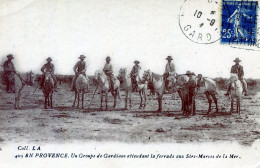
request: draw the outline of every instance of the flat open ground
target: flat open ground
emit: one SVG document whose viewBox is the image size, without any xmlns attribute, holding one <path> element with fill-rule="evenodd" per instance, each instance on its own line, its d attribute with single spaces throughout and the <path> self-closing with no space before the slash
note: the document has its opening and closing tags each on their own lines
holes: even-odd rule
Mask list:
<svg viewBox="0 0 260 168">
<path fill-rule="evenodd" d="M 219 107 L 219 113 L 215 113 L 215 107 L 210 115 L 206 115 L 208 106 L 206 98 L 204 95 L 196 97 L 197 116 L 184 117 L 181 112 L 180 99 L 176 94 L 172 95 L 164 95 L 163 106 L 163 112 L 159 113 L 154 111 L 158 108 L 156 97 L 149 96 L 147 100 L 147 106 L 145 110 L 138 109 L 140 100 L 138 94 L 134 92 L 133 99 L 133 108 L 128 110 L 123 110 L 124 102 L 117 101 L 118 105 L 116 109 L 112 109 L 113 101 L 111 94 L 109 94 L 109 111 L 98 111 L 100 104 L 99 95 L 96 95 L 89 110 L 88 107 L 95 87 L 91 87 L 91 92 L 85 95 L 85 110 L 71 108 L 75 94 L 71 92 L 68 84 L 62 84 L 54 95 L 54 109 L 44 109 L 44 99 L 42 91 L 38 89 L 32 94 L 34 88 L 26 86 L 22 92 L 21 101 L 22 110 L 14 110 L 13 106 L 14 94 L 7 94 L 0 88 L 0 142 L 3 144 L 25 141 L 30 143 L 39 142 L 47 143 L 52 142 L 59 143 L 77 141 L 87 142 L 91 140 L 98 141 L 117 141 L 129 143 L 134 142 L 148 143 L 153 142 L 173 142 L 177 143 L 192 142 L 236 141 L 244 145 L 251 145 L 255 140 L 260 138 L 260 93 L 242 98 L 241 114 L 233 113 L 232 115 L 228 115 L 230 108 L 230 100 L 224 96 L 224 92 L 218 95 Z M 121 94 L 124 99 L 124 93 L 122 90 Z"/>
</svg>

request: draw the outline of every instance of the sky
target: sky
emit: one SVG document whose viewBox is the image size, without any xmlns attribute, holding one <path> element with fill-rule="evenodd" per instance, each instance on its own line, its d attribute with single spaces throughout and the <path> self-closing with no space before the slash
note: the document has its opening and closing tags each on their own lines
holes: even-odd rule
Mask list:
<svg viewBox="0 0 260 168">
<path fill-rule="evenodd" d="M 93 75 L 96 70 L 103 68 L 106 56 L 111 56 L 115 74 L 118 74 L 119 68 L 127 68 L 130 72 L 135 60 L 139 60 L 143 71 L 149 69 L 156 73 L 163 74 L 167 62 L 165 58 L 169 55 L 173 56 L 177 73 L 184 73 L 188 70 L 209 77 L 229 77 L 230 73 L 230 68 L 234 64 L 233 60 L 238 57 L 242 60 L 241 65 L 244 65 L 245 78 L 260 78 L 260 52 L 241 49 L 233 48 L 226 44 L 220 44 L 220 41 L 210 44 L 198 44 L 191 41 L 182 33 L 178 19 L 183 1 L 163 0 L 94 0 L 77 0 L 73 1 L 65 0 L 0 0 L 0 57 L 1 65 L 6 59 L 6 55 L 10 53 L 14 55 L 14 63 L 18 71 L 25 72 L 31 70 L 36 73 L 40 73 L 40 69 L 46 61 L 46 57 L 51 57 L 55 66 L 55 73 L 60 74 L 73 74 L 73 67 L 79 59 L 79 55 L 84 54 L 88 65 L 87 70 L 87 75 Z"/>
</svg>

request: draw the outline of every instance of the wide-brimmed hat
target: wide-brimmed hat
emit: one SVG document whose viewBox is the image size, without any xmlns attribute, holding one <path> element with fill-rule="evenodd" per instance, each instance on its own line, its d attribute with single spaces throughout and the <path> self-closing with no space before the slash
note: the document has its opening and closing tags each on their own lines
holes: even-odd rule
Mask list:
<svg viewBox="0 0 260 168">
<path fill-rule="evenodd" d="M 86 56 L 82 55 L 81 54 L 79 58 L 82 59 L 86 58 Z"/>
<path fill-rule="evenodd" d="M 233 59 L 233 62 L 240 62 L 242 61 L 238 58 L 237 57 L 234 61 Z"/>
<path fill-rule="evenodd" d="M 107 55 L 106 60 L 111 60 L 110 56 L 108 56 Z"/>
<path fill-rule="evenodd" d="M 192 75 L 192 72 L 191 71 L 187 71 L 186 74 L 187 75 Z"/>
<path fill-rule="evenodd" d="M 137 60 L 136 60 L 133 62 L 138 64 L 141 63 Z"/>
<path fill-rule="evenodd" d="M 166 60 L 170 60 L 168 59 L 173 60 L 172 56 L 167 56 Z"/>
<path fill-rule="evenodd" d="M 52 60 L 49 56 L 46 60 L 48 61 L 52 61 Z"/>
<path fill-rule="evenodd" d="M 12 54 L 8 54 L 7 57 L 8 58 L 14 59 L 13 55 Z"/>
</svg>

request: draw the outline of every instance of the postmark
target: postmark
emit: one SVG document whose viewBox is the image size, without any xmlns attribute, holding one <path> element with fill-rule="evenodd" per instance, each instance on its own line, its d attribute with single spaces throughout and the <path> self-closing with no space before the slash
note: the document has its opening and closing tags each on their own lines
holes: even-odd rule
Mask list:
<svg viewBox="0 0 260 168">
<path fill-rule="evenodd" d="M 222 31 L 221 43 L 236 44 L 243 44 L 251 46 L 252 45 L 256 45 L 257 41 L 257 1 L 226 1 L 226 6 L 229 8 L 223 7 L 222 10 L 222 16 L 221 33 Z"/>
<path fill-rule="evenodd" d="M 225 7 L 226 14 L 228 15 L 230 14 L 227 6 L 225 6 L 225 2 L 220 0 L 202 0 L 198 1 L 190 0 L 185 0 L 181 8 L 179 18 L 179 24 L 182 31 L 185 36 L 192 41 L 196 43 L 203 44 L 208 44 L 213 43 L 221 39 L 221 36 L 225 35 L 223 34 L 225 33 L 221 33 L 221 8 Z M 227 23 L 227 28 L 229 27 L 229 23 Z"/>
</svg>

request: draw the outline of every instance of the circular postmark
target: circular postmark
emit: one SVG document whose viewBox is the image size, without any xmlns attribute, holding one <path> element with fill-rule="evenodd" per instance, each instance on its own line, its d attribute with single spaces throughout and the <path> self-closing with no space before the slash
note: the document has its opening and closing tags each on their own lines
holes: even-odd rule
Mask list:
<svg viewBox="0 0 260 168">
<path fill-rule="evenodd" d="M 222 18 L 222 10 L 223 8 L 228 9 L 225 5 L 224 1 L 220 0 L 185 0 L 180 10 L 179 19 L 179 24 L 182 31 L 185 36 L 192 41 L 196 43 L 203 44 L 208 44 L 213 43 L 221 39 L 222 34 L 224 33 L 221 33 L 221 27 L 223 23 L 221 22 Z M 226 14 L 229 15 L 229 13 Z"/>
</svg>

